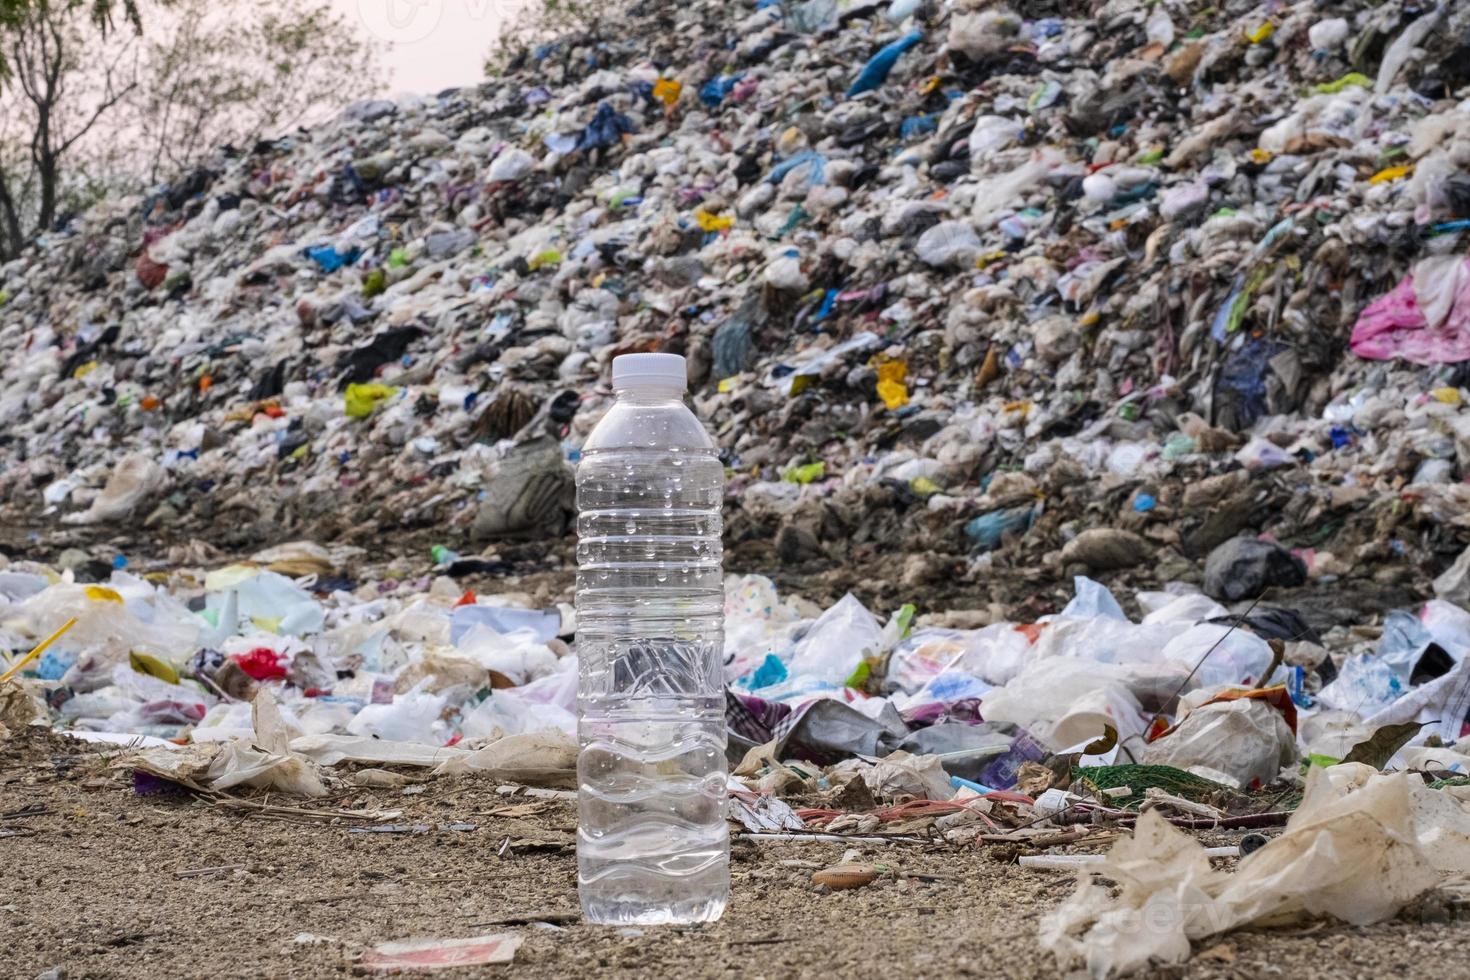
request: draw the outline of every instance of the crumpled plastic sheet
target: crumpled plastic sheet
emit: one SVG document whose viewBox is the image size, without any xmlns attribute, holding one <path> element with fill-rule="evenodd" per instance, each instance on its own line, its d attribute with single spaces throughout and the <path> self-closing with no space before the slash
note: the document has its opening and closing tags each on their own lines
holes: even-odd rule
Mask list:
<svg viewBox="0 0 1470 980">
<path fill-rule="evenodd" d="M 1424 258 L 1394 289 L 1371 303 L 1362 311 L 1352 332 L 1351 348 L 1359 356 L 1375 360 L 1401 359 L 1417 364 L 1444 364 L 1470 360 L 1470 260 L 1457 255 Z"/>
<path fill-rule="evenodd" d="M 1173 731 L 1149 743 L 1142 756 L 1143 763 L 1173 766 L 1237 788 L 1249 788 L 1255 783 L 1264 786 L 1275 781 L 1283 769 L 1296 763 L 1298 756 L 1296 736 L 1279 711 L 1262 699 L 1239 699 L 1205 704 L 1190 711 Z"/>
<path fill-rule="evenodd" d="M 1075 893 L 1058 909 L 1042 918 L 1040 943 L 1055 955 L 1059 970 L 1082 968 L 1096 978 L 1124 975 L 1152 963 L 1181 963 L 1189 958 L 1193 940 L 1249 925 L 1281 926 L 1312 916 L 1327 916 L 1357 926 L 1386 920 L 1440 881 L 1441 872 L 1461 872 L 1470 860 L 1470 814 L 1460 802 L 1428 788 L 1406 773 L 1381 774 L 1364 765 L 1348 764 L 1310 770 L 1304 798 L 1281 835 L 1242 859 L 1234 874 L 1212 868 L 1203 846 L 1151 810 L 1140 816 L 1134 835 L 1116 843 L 1103 864 L 1082 878 Z M 1116 899 L 1094 879 L 1094 873 L 1118 883 Z"/>
</svg>

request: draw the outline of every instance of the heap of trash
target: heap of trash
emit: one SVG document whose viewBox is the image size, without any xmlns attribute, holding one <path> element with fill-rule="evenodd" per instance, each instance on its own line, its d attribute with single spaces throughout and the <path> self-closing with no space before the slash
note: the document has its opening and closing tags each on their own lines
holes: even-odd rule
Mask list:
<svg viewBox="0 0 1470 980">
<path fill-rule="evenodd" d="M 1027 765 L 1088 748 L 1087 764 L 1164 764 L 1239 791 L 1268 785 L 1303 760 L 1339 760 L 1384 726 L 1416 726 L 1387 757 L 1470 772 L 1470 760 L 1450 749 L 1461 737 L 1470 697 L 1470 611 L 1439 599 L 1394 614 L 1334 654 L 1292 609 L 1253 602 L 1237 614 L 1189 586 L 1138 594 L 1143 620 L 1131 621 L 1108 588 L 1079 576 L 1073 600 L 1056 615 L 971 628 L 939 626 L 911 605 L 877 616 L 851 594 L 827 608 L 779 592 L 766 576 L 728 578 L 724 657 L 731 764 L 753 753 L 825 763 L 899 753 L 932 758 L 943 789 L 950 777 L 993 789 L 1016 789 Z M 536 608 L 526 593 L 476 596 L 445 575 L 428 582 L 349 583 L 337 577 L 331 550 L 299 541 L 220 568 L 176 570 L 161 585 L 119 570 L 104 584 L 78 582 L 71 573 L 19 561 L 0 573 L 0 648 L 15 651 L 5 672 L 27 691 L 5 723 L 40 721 L 86 736 L 198 745 L 252 739 L 256 696 L 267 691 L 288 727 L 299 734 L 438 748 L 464 747 L 535 732 L 576 733 L 575 609 L 565 603 Z"/>
<path fill-rule="evenodd" d="M 331 122 L 249 147 L 228 147 L 150 194 L 107 199 L 64 220 L 0 273 L 0 492 L 9 553 L 47 560 L 110 537 L 139 551 L 198 538 L 237 555 L 299 538 L 369 545 L 386 534 L 421 531 L 457 553 L 530 538 L 532 561 L 567 561 L 570 467 L 610 398 L 609 363 L 616 353 L 665 349 L 688 357 L 692 398 L 730 465 L 727 551 L 740 569 L 845 574 L 879 560 L 902 588 L 989 589 L 1008 603 L 1079 574 L 1135 576 L 1137 587 L 1203 579 L 1211 555 L 1239 535 L 1264 541 L 1257 584 L 1345 583 L 1392 599 L 1346 605 L 1378 612 L 1422 588 L 1464 548 L 1469 445 L 1470 271 L 1464 246 L 1470 227 L 1470 11 L 1460 4 L 1399 2 L 1056 3 L 654 2 L 611 7 L 580 31 L 507 55 L 495 78 L 431 97 L 359 101 Z"/>
<path fill-rule="evenodd" d="M 878 616 L 850 594 L 826 609 L 779 592 L 768 577 L 729 577 L 724 648 L 732 825 L 752 838 L 817 835 L 824 840 L 1022 848 L 1021 864 L 1082 871 L 1077 894 L 1043 920 L 1041 937 L 1062 963 L 1086 963 L 1097 976 L 1189 957 L 1191 940 L 1248 924 L 1326 914 L 1351 922 L 1378 922 L 1438 885 L 1445 873 L 1470 871 L 1470 773 L 1470 611 L 1439 599 L 1393 614 L 1334 655 L 1292 609 L 1252 601 L 1235 613 L 1189 586 L 1135 595 L 1143 620 L 1132 621 L 1107 587 L 1079 576 L 1072 601 L 1056 615 L 966 629 L 934 625 L 911 605 Z M 263 791 L 320 799 L 344 787 L 399 787 L 428 778 L 471 774 L 556 795 L 577 785 L 575 610 L 526 605 L 526 594 L 473 595 L 450 578 L 347 586 L 332 550 L 300 541 L 219 568 L 179 568 L 160 584 L 117 570 L 104 585 L 25 561 L 0 571 L 0 647 L 18 651 L 0 679 L 0 739 L 37 725 L 120 747 L 138 793 Z M 1182 831 L 1263 830 L 1276 836 L 1208 850 Z M 879 872 L 847 864 L 824 872 L 827 888 L 859 887 Z M 1048 852 L 1097 839 L 1116 842 L 1108 856 Z M 1227 851 L 1242 862 L 1234 876 L 1210 865 Z M 1093 884 L 1092 873 L 1125 885 L 1118 894 Z M 1138 915 L 1169 928 L 1135 931 Z"/>
<path fill-rule="evenodd" d="M 65 219 L 0 274 L 0 724 L 128 745 L 137 791 L 258 789 L 324 798 L 339 784 L 401 786 L 408 772 L 476 773 L 553 792 L 575 785 L 576 620 L 570 601 L 572 475 L 583 441 L 611 402 L 610 359 L 621 352 L 670 351 L 688 358 L 691 398 L 727 461 L 725 673 L 733 820 L 749 834 L 819 834 L 1043 849 L 1130 828 L 1107 855 L 1072 855 L 1085 880 L 1041 929 L 1060 966 L 1104 975 L 1188 957 L 1192 940 L 1241 926 L 1326 914 L 1355 924 L 1385 919 L 1470 861 L 1470 376 L 1470 5 L 1406 0 L 1275 3 L 762 0 L 737 4 L 645 2 L 611 7 L 580 31 L 515 52 L 486 83 L 428 97 L 358 101 L 330 123 L 217 155 L 149 195 L 107 199 Z M 1182 829 L 1263 829 L 1274 835 L 1228 874 Z"/>
</svg>

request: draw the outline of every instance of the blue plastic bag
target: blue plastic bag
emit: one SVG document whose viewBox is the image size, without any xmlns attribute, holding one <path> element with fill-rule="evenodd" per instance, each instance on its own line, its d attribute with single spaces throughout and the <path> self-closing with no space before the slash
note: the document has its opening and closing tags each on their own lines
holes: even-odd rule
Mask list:
<svg viewBox="0 0 1470 980">
<path fill-rule="evenodd" d="M 810 164 L 811 168 L 808 175 L 807 188 L 824 184 L 826 157 L 814 150 L 806 149 L 794 154 L 775 166 L 765 179 L 770 183 L 778 184 L 792 171 L 800 167 Z"/>
<path fill-rule="evenodd" d="M 993 511 L 974 518 L 965 525 L 965 533 L 983 551 L 989 551 L 999 546 L 1004 535 L 1008 533 L 1020 533 L 1030 528 L 1035 516 L 1035 509 L 1033 505 L 1025 505 L 1020 507 Z"/>
<path fill-rule="evenodd" d="M 901 55 L 924 39 L 921 31 L 914 31 L 880 49 L 866 64 L 847 92 L 847 97 L 851 98 L 881 86 Z"/>
<path fill-rule="evenodd" d="M 333 246 L 317 246 L 307 250 L 308 257 L 314 261 L 322 272 L 329 274 L 355 262 L 361 257 L 361 251 L 355 247 L 343 253 Z"/>
<path fill-rule="evenodd" d="M 939 115 L 932 113 L 908 117 L 901 122 L 900 133 L 905 140 L 935 132 L 938 127 Z"/>
<path fill-rule="evenodd" d="M 576 143 L 576 149 L 585 150 L 608 146 L 619 143 L 623 134 L 634 132 L 636 127 L 629 117 L 616 111 L 609 103 L 603 102 L 599 106 L 592 120 L 582 131 Z"/>
<path fill-rule="evenodd" d="M 710 108 L 717 108 L 740 80 L 744 78 L 744 72 L 731 75 L 722 75 L 708 81 L 701 87 L 699 93 L 701 101 Z"/>
</svg>

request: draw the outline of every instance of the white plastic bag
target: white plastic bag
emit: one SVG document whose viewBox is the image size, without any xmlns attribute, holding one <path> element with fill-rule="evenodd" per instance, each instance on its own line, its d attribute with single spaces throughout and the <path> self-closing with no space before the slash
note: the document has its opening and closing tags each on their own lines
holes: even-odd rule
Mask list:
<svg viewBox="0 0 1470 980">
<path fill-rule="evenodd" d="M 368 704 L 362 708 L 347 727 L 348 733 L 361 736 L 375 736 L 381 740 L 414 742 L 440 746 L 450 738 L 447 729 L 440 717 L 446 703 L 446 698 L 422 690 L 428 682 L 422 682 L 410 692 L 396 696 L 391 704 Z"/>
<path fill-rule="evenodd" d="M 134 453 L 123 457 L 113 471 L 101 493 L 93 500 L 88 510 L 63 517 L 63 522 L 69 524 L 90 524 L 122 520 L 151 501 L 168 480 L 167 471 L 148 454 Z"/>
<path fill-rule="evenodd" d="M 1127 683 L 1128 673 L 1124 668 L 1081 660 L 1053 658 L 1031 663 L 1017 678 L 983 696 L 980 709 L 986 721 L 1014 723 L 1027 731 L 1033 738 L 1055 752 L 1102 736 L 1106 725 L 1117 730 L 1120 742 L 1142 735 L 1148 722 L 1140 704 Z"/>
<path fill-rule="evenodd" d="M 1159 764 L 1196 772 L 1203 768 L 1222 775 L 1236 788 L 1246 788 L 1258 779 L 1262 786 L 1274 782 L 1283 767 L 1294 765 L 1298 757 L 1296 738 L 1280 712 L 1263 700 L 1242 698 L 1210 703 L 1189 712 L 1174 731 L 1148 744 L 1141 760 L 1147 764 Z M 1208 776 L 1222 782 L 1219 776 Z"/>
<path fill-rule="evenodd" d="M 955 265 L 964 266 L 973 263 L 975 258 L 983 251 L 981 242 L 973 227 L 966 221 L 943 221 L 926 230 L 919 238 L 916 244 L 916 253 L 921 261 L 930 266 L 939 267 Z"/>
<path fill-rule="evenodd" d="M 883 628 L 862 603 L 849 593 L 829 609 L 816 621 L 797 645 L 788 667 L 791 677 L 807 677 L 839 685 L 852 675 L 865 657 L 877 655 L 882 652 Z"/>
</svg>

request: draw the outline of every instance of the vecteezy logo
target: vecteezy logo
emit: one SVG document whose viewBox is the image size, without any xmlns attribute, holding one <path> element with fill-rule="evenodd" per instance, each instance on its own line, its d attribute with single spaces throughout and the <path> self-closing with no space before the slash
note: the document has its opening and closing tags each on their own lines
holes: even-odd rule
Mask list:
<svg viewBox="0 0 1470 980">
<path fill-rule="evenodd" d="M 384 41 L 396 44 L 412 43 L 424 40 L 438 27 L 443 13 L 443 0 L 356 0 L 360 19 L 367 30 Z"/>
</svg>

